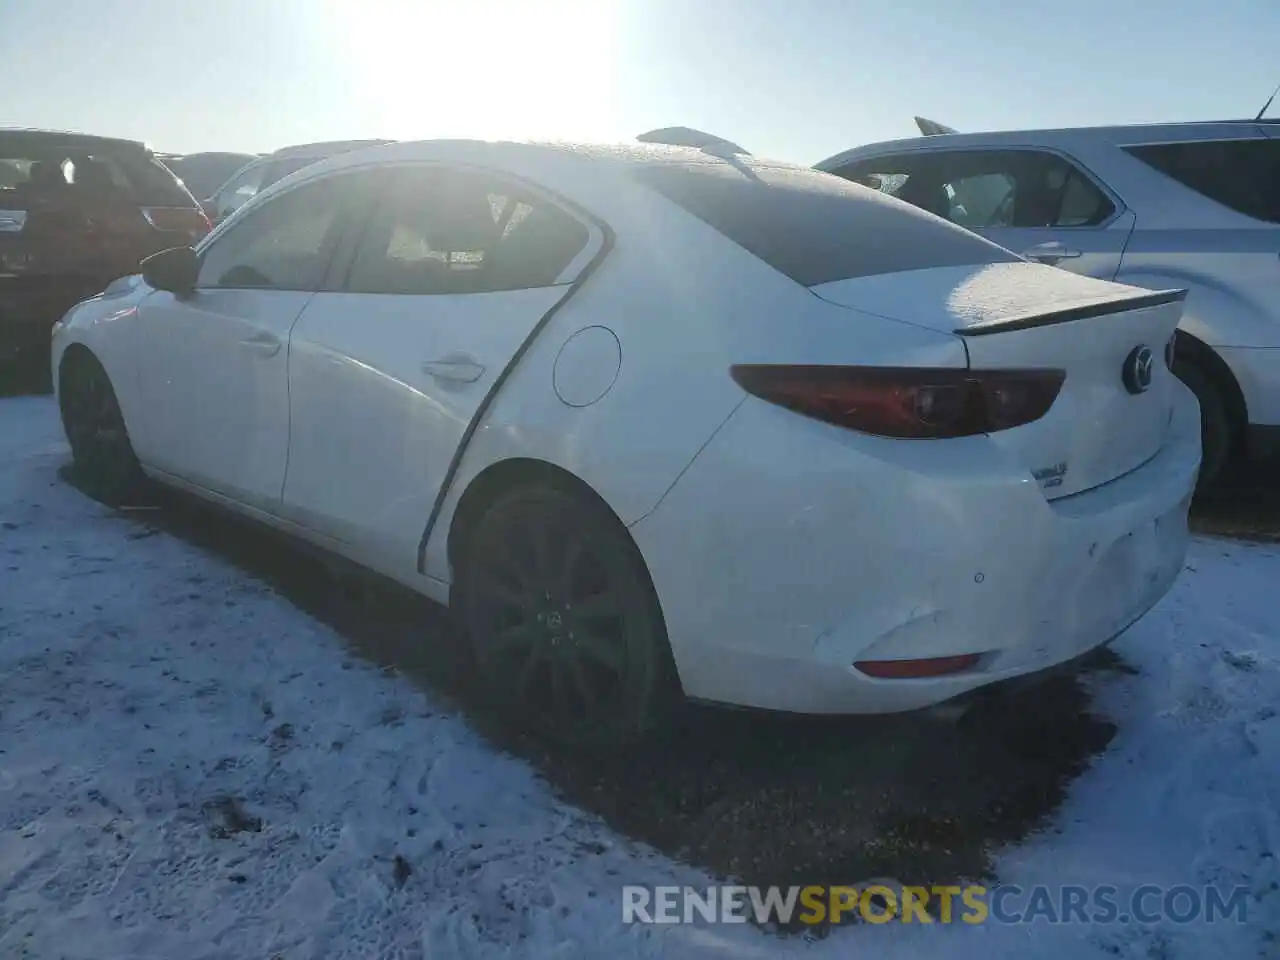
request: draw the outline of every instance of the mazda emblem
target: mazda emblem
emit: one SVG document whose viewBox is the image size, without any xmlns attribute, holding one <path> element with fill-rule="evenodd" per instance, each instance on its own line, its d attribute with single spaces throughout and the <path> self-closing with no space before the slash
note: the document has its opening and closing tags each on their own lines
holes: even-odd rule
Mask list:
<svg viewBox="0 0 1280 960">
<path fill-rule="evenodd" d="M 1132 394 L 1139 394 L 1149 389 L 1153 379 L 1154 357 L 1152 350 L 1147 345 L 1139 345 L 1130 352 L 1125 361 L 1122 370 L 1122 379 L 1127 390 Z"/>
</svg>

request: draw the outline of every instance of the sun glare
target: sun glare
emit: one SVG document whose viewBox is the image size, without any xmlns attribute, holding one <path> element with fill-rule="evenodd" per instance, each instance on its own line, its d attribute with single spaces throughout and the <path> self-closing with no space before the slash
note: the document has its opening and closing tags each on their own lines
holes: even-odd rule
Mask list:
<svg viewBox="0 0 1280 960">
<path fill-rule="evenodd" d="M 463 0 L 459 2 L 366 0 L 331 6 L 332 49 L 343 52 L 342 61 L 332 66 L 351 78 L 352 98 L 364 113 L 359 124 L 368 134 L 402 138 L 456 137 L 540 139 L 607 139 L 617 7 L 609 0 L 541 0 L 537 3 L 514 0 Z"/>
</svg>

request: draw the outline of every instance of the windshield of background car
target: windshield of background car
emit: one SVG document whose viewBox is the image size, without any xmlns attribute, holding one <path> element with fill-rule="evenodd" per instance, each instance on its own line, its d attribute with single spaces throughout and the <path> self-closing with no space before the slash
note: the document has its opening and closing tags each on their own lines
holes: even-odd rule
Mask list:
<svg viewBox="0 0 1280 960">
<path fill-rule="evenodd" d="M 288 157 L 268 162 L 258 190 L 263 190 L 293 173 L 313 163 L 319 162 L 317 157 Z"/>
<path fill-rule="evenodd" d="M 266 165 L 264 161 L 253 161 L 244 167 L 219 189 L 214 199 L 215 206 L 220 215 L 225 215 L 241 206 L 254 196 L 260 188 Z"/>
<path fill-rule="evenodd" d="M 851 278 L 918 269 L 1017 261 L 1017 256 L 969 232 L 874 191 L 818 170 L 735 158 L 731 161 L 710 158 L 705 162 L 641 165 L 636 177 L 797 283 L 810 286 Z"/>
</svg>

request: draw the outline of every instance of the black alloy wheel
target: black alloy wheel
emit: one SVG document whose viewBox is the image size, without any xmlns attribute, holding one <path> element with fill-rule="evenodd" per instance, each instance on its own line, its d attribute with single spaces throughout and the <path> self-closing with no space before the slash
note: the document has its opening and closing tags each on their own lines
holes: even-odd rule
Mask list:
<svg viewBox="0 0 1280 960">
<path fill-rule="evenodd" d="M 624 527 L 606 508 L 584 496 L 552 488 L 515 490 L 494 503 L 478 522 L 464 553 L 461 596 L 463 615 L 480 678 L 500 708 L 514 714 L 548 738 L 566 746 L 605 746 L 634 742 L 657 726 L 675 697 L 674 670 L 661 614 L 644 563 Z"/>
</svg>

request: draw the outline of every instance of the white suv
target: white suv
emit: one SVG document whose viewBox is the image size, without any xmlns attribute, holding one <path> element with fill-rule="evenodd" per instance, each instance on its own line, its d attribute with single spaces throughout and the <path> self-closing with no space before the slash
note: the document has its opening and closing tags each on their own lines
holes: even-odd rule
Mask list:
<svg viewBox="0 0 1280 960">
<path fill-rule="evenodd" d="M 917 118 L 924 137 L 860 146 L 818 163 L 818 168 L 891 194 L 970 229 L 1030 259 L 1091 276 L 1155 289 L 1188 288 L 1190 293 L 1176 343 L 1176 371 L 1201 401 L 1204 453 L 1201 488 L 1211 483 L 1234 452 L 1260 456 L 1280 450 L 1280 121 L 1238 121 L 961 134 Z"/>
</svg>

